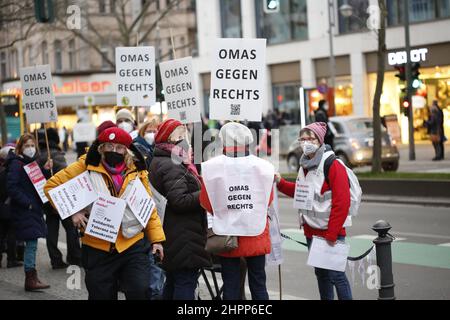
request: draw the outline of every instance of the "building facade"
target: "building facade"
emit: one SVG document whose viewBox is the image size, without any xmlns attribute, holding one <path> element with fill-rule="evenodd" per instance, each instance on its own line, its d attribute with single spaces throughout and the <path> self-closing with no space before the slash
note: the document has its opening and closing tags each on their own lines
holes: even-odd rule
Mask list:
<svg viewBox="0 0 450 320">
<path fill-rule="evenodd" d="M 326 96 L 326 89 L 330 84 L 331 71 L 330 64 L 328 1 L 306 0 L 279 0 L 280 12 L 266 13 L 264 9 L 265 0 L 197 0 L 199 55 L 194 61 L 194 68 L 198 73 L 199 93 L 203 98 L 205 115 L 209 112 L 209 99 L 211 52 L 214 39 L 221 37 L 267 38 L 267 54 L 266 101 L 262 111 L 277 110 L 288 114 L 292 123 L 299 123 L 299 86 L 306 89 L 310 113 L 316 108 L 318 101 Z M 377 35 L 366 27 L 371 24 L 370 5 L 376 5 L 377 1 L 367 0 L 334 0 L 330 16 L 334 26 L 332 31 L 335 62 L 335 102 L 337 115 L 372 116 L 372 103 L 375 90 L 377 65 L 376 55 L 377 47 Z M 424 61 L 420 61 L 420 86 L 413 100 L 415 133 L 416 140 L 426 139 L 426 131 L 423 127 L 423 122 L 428 116 L 427 106 L 437 99 L 444 111 L 446 135 L 450 134 L 450 53 L 450 0 L 410 0 L 409 16 L 410 20 L 411 48 L 416 49 L 423 48 L 427 49 Z M 407 141 L 407 120 L 400 108 L 401 84 L 395 76 L 396 71 L 386 58 L 385 80 L 381 100 L 381 115 L 396 115 L 400 125 L 403 142 Z M 387 51 L 391 53 L 404 50 L 405 40 L 403 22 L 403 2 L 398 0 L 385 0 L 388 11 L 386 37 Z M 344 4 L 352 6 L 352 14 L 348 17 L 343 16 L 339 10 Z"/>
</svg>

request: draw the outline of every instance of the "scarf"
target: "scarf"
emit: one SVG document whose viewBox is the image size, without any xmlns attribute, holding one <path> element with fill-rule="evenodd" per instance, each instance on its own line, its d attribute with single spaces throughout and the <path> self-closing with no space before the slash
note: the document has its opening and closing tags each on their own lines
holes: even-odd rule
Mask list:
<svg viewBox="0 0 450 320">
<path fill-rule="evenodd" d="M 187 169 L 190 172 L 198 179 L 200 180 L 200 176 L 199 175 L 196 167 L 192 162 L 192 154 L 181 147 L 177 145 L 169 143 L 160 143 L 156 145 L 157 147 L 158 148 L 167 152 L 175 155 L 181 159 L 183 164 Z"/>
<path fill-rule="evenodd" d="M 308 170 L 309 171 L 314 169 L 317 168 L 321 161 L 324 153 L 325 151 L 325 144 L 322 144 L 322 145 L 316 152 L 313 158 L 309 159 L 305 154 L 302 154 L 302 156 L 300 160 L 300 166 L 304 169 Z"/>
<path fill-rule="evenodd" d="M 104 167 L 111 177 L 113 181 L 114 187 L 117 193 L 119 193 L 122 187 L 126 170 L 126 166 L 125 162 L 119 164 L 114 167 L 109 166 L 103 159 L 102 163 Z"/>
</svg>

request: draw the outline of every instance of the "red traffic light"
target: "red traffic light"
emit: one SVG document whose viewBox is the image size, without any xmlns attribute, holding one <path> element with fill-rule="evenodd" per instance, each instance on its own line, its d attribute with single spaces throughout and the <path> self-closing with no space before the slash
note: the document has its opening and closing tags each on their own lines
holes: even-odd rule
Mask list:
<svg viewBox="0 0 450 320">
<path fill-rule="evenodd" d="M 410 104 L 409 101 L 404 101 L 403 103 L 403 107 L 406 108 L 408 108 Z"/>
</svg>

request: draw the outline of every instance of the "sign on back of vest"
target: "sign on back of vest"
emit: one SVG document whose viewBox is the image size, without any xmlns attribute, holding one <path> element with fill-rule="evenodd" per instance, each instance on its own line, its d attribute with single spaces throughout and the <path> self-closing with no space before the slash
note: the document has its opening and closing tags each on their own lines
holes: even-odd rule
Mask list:
<svg viewBox="0 0 450 320">
<path fill-rule="evenodd" d="M 274 175 L 274 167 L 268 162 L 252 155 L 245 157 L 232 158 L 222 155 L 202 163 L 202 175 L 213 210 L 213 230 L 215 234 L 220 235 L 249 236 L 256 236 L 261 234 L 264 230 L 266 225 L 268 208 Z"/>
<path fill-rule="evenodd" d="M 23 95 L 23 110 L 25 111 L 27 123 L 41 123 L 56 122 L 58 117 L 57 112 L 57 108 L 53 88 L 50 65 L 40 65 L 38 66 L 22 68 L 20 70 L 21 83 Z"/>
<path fill-rule="evenodd" d="M 155 66 L 155 56 L 154 47 L 145 46 L 141 47 L 117 47 L 115 52 L 116 56 L 117 101 L 117 106 L 145 106 L 149 107 L 156 103 Z"/>
<path fill-rule="evenodd" d="M 266 64 L 265 58 L 266 54 L 266 39 L 217 39 L 216 45 L 212 54 L 213 59 L 211 76 L 210 119 L 221 120 L 238 120 L 261 121 L 262 113 L 262 107 L 264 104 L 264 96 Z"/>
<path fill-rule="evenodd" d="M 200 106 L 193 74 L 192 61 L 192 56 L 180 59 L 160 63 L 161 78 L 164 89 L 164 97 L 167 104 L 168 114 L 169 118 L 173 118 L 178 120 L 184 124 L 197 122 L 201 121 L 200 114 Z"/>
<path fill-rule="evenodd" d="M 98 195 L 94 188 L 88 172 L 88 170 L 81 174 L 61 185 L 53 189 L 48 193 L 62 220 L 63 220 L 72 215 L 85 208 L 97 199 Z"/>
</svg>

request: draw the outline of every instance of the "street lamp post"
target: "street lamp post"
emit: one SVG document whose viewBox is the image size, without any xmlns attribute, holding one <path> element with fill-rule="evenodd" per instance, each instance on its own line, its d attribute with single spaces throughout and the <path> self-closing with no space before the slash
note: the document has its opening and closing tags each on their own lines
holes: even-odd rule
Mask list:
<svg viewBox="0 0 450 320">
<path fill-rule="evenodd" d="M 330 67 L 331 77 L 330 86 L 327 90 L 332 90 L 332 94 L 333 104 L 332 102 L 333 108 L 333 114 L 335 117 L 336 113 L 336 107 L 334 102 L 335 84 L 336 63 L 335 62 L 333 43 L 333 36 L 334 18 L 332 21 L 332 17 L 334 14 L 334 0 L 328 0 L 328 10 L 329 28 L 328 33 L 329 31 L 329 37 L 330 59 Z"/>
</svg>

